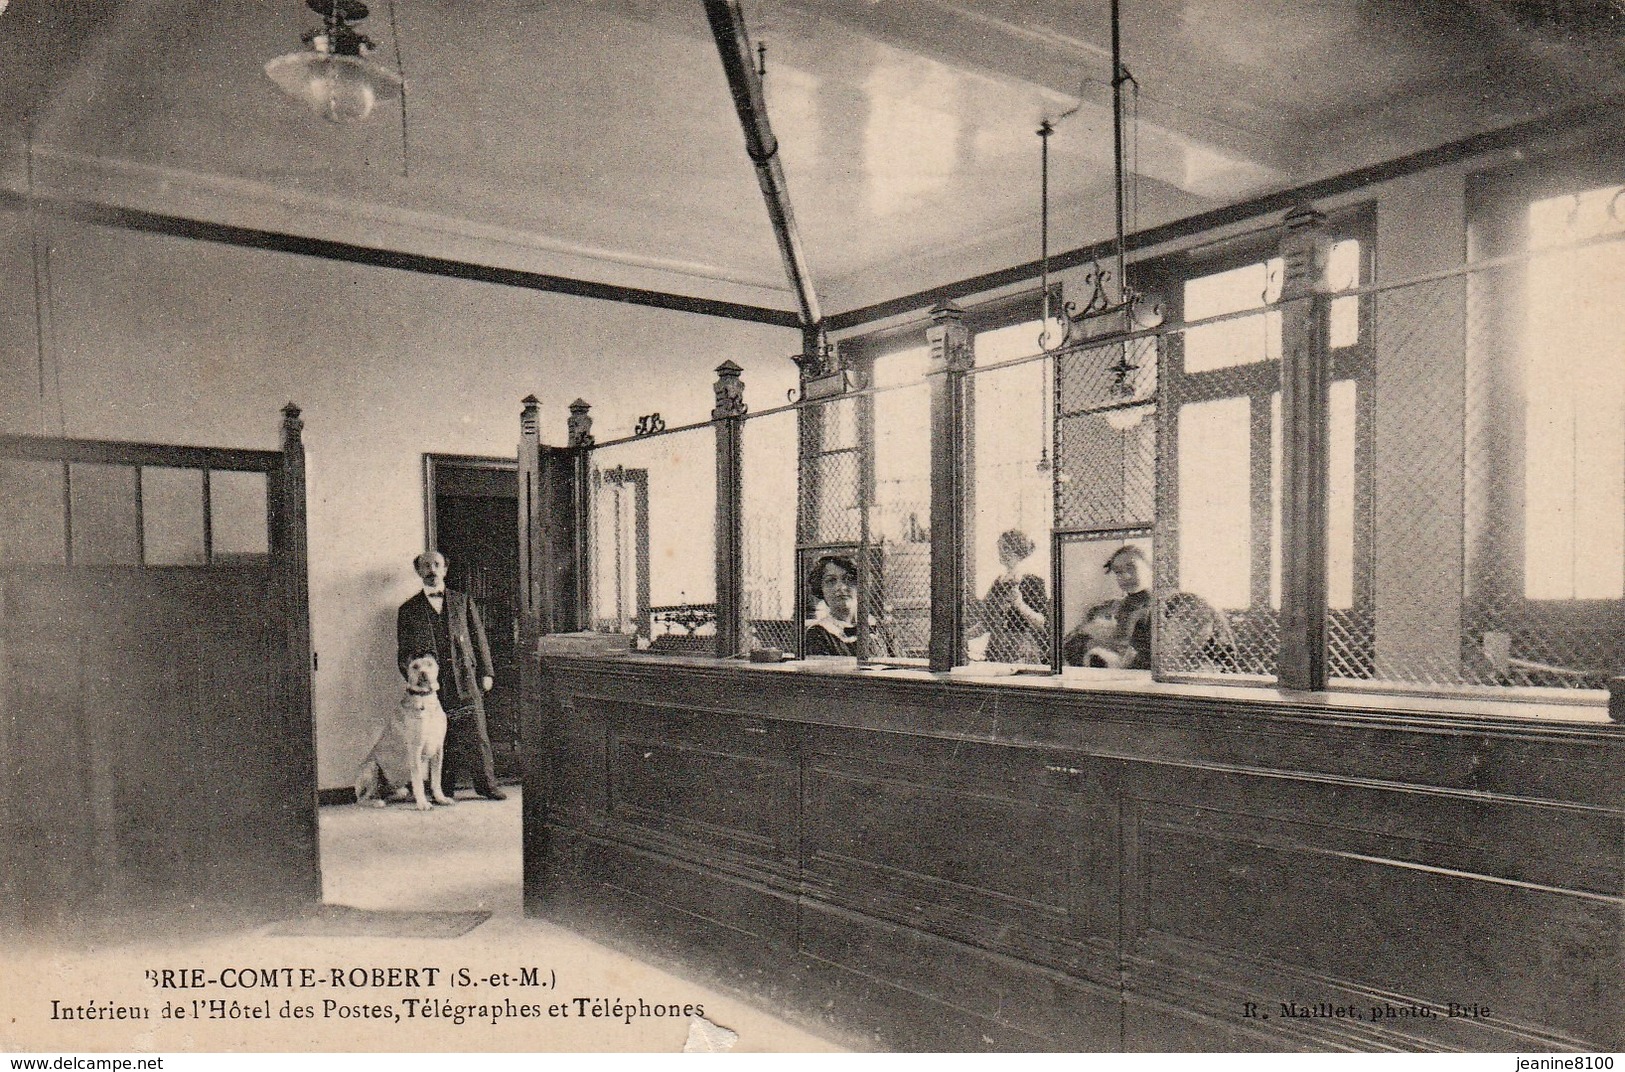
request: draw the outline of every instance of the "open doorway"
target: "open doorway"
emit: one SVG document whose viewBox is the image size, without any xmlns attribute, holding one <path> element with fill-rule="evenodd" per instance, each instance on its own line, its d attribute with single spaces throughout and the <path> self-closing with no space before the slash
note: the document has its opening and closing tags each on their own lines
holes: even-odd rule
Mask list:
<svg viewBox="0 0 1625 1072">
<path fill-rule="evenodd" d="M 517 464 L 515 459 L 441 454 L 424 455 L 426 544 L 448 558 L 447 586 L 472 596 L 483 618 L 495 671 L 495 684 L 485 699 L 488 730 L 499 781 L 516 781 L 519 770 L 519 562 Z"/>
</svg>

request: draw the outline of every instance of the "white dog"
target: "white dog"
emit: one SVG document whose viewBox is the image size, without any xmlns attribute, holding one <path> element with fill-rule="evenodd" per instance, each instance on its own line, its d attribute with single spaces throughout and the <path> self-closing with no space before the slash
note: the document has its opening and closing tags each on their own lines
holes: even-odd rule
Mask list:
<svg viewBox="0 0 1625 1072">
<path fill-rule="evenodd" d="M 455 801 L 442 792 L 443 750 L 448 720 L 438 698 L 438 662 L 433 655 L 423 655 L 411 660 L 406 669 L 407 684 L 404 696 L 383 727 L 379 737 L 357 775 L 355 786 L 357 802 L 368 802 L 374 807 L 384 807 L 386 793 L 403 800 L 409 786 L 418 811 L 428 810 L 430 805 L 423 788 L 426 778 L 434 804 L 451 805 Z"/>
</svg>

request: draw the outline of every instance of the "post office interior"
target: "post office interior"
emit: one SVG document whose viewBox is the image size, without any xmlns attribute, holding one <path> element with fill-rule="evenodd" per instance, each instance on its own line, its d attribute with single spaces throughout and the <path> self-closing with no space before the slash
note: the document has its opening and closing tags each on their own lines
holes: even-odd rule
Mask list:
<svg viewBox="0 0 1625 1072">
<path fill-rule="evenodd" d="M 523 790 L 524 910 L 671 962 L 875 1045 L 905 1049 L 1618 1049 L 1621 1040 L 1625 673 L 1625 13 L 1617 3 L 859 0 L 376 0 L 113 0 L 96 6 L 16 0 L 0 13 L 0 652 L 8 858 L 7 924 L 40 935 L 94 914 L 146 913 L 213 885 L 222 909 L 273 918 L 321 899 L 320 808 L 339 808 L 399 686 L 393 624 L 420 550 L 453 547 L 453 582 L 476 592 L 501 655 L 491 732 L 502 775 Z M 1399 1020 L 1251 1016 L 1288 1000 L 1437 1010 Z M 841 637 L 821 578 L 832 568 L 851 582 Z M 1124 614 L 1141 589 L 1145 633 L 1091 620 Z"/>
</svg>

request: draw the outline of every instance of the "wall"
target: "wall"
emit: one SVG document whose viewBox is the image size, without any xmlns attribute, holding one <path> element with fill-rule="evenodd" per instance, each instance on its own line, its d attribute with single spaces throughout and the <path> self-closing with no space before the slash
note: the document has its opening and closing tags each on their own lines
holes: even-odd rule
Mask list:
<svg viewBox="0 0 1625 1072">
<path fill-rule="evenodd" d="M 766 409 L 794 383 L 798 332 L 692 315 L 40 219 L 32 243 L 28 217 L 0 213 L 0 432 L 276 449 L 281 406 L 291 399 L 304 409 L 309 467 L 311 615 L 319 668 L 313 680 L 320 788 L 347 786 L 398 686 L 393 649 L 393 610 L 416 587 L 409 563 L 424 543 L 422 455 L 426 452 L 513 456 L 521 398 L 533 392 L 541 401 L 544 438 L 563 443 L 567 403 L 579 395 L 593 403 L 599 439 L 627 435 L 639 414 L 659 410 L 670 425 L 709 418 L 714 366 L 729 358 L 746 368 L 747 399 Z"/>
</svg>

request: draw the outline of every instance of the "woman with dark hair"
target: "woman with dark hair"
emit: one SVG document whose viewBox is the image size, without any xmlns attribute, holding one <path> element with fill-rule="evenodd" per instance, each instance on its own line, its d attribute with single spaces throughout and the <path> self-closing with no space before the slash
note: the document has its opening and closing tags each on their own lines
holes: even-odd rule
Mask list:
<svg viewBox="0 0 1625 1072">
<path fill-rule="evenodd" d="M 807 585 L 815 605 L 814 622 L 805 631 L 803 649 L 806 656 L 856 656 L 856 627 L 858 572 L 852 560 L 841 555 L 827 554 L 818 558 L 807 577 Z"/>
<path fill-rule="evenodd" d="M 1035 551 L 1035 543 L 1022 530 L 1012 529 L 1001 533 L 998 542 L 998 554 L 1003 571 L 992 583 L 982 605 L 982 623 L 989 635 L 985 658 L 993 662 L 1026 663 L 1047 663 L 1049 659 L 1048 600 L 1047 587 L 1043 579 L 1019 568 Z"/>
</svg>

